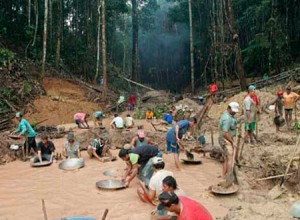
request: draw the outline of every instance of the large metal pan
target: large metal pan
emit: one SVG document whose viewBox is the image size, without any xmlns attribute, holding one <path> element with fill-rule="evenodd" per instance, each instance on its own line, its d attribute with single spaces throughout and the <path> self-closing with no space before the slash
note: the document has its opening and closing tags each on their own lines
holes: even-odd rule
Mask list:
<svg viewBox="0 0 300 220">
<path fill-rule="evenodd" d="M 70 158 L 72 159 L 68 159 L 63 161 L 59 164 L 59 168 L 63 170 L 69 170 L 67 171 L 74 170 L 84 167 L 84 160 L 80 158 L 81 159 L 77 158 Z"/>
<path fill-rule="evenodd" d="M 202 164 L 202 161 L 201 160 L 191 159 L 180 159 L 184 162 L 182 163 L 194 165 L 201 164 Z"/>
<path fill-rule="evenodd" d="M 227 188 L 221 187 L 223 186 L 215 185 L 211 187 L 211 191 L 216 194 L 223 195 L 228 195 L 236 193 L 239 189 L 239 186 L 237 185 L 233 185 Z"/>
<path fill-rule="evenodd" d="M 103 180 L 96 182 L 96 187 L 100 188 L 98 189 L 111 190 L 116 190 L 125 188 L 125 183 L 121 180 Z"/>
<path fill-rule="evenodd" d="M 43 160 L 42 163 L 42 164 L 38 161 L 30 164 L 32 165 L 30 166 L 35 167 L 41 167 L 48 166 L 52 164 L 52 161 Z"/>
</svg>

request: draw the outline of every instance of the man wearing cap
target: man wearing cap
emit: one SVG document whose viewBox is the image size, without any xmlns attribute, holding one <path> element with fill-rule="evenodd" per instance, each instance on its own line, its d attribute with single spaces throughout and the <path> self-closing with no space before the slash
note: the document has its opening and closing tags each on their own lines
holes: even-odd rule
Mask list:
<svg viewBox="0 0 300 220">
<path fill-rule="evenodd" d="M 28 151 L 24 153 L 27 155 L 31 152 L 30 151 L 32 147 L 34 151 L 37 152 L 37 149 L 35 137 L 35 132 L 34 130 L 28 121 L 21 116 L 23 115 L 20 112 L 16 113 L 16 118 L 18 122 L 18 127 L 15 131 L 15 135 L 16 133 L 20 139 L 21 135 L 25 137 L 24 147 L 25 151 L 28 150 Z"/>
<path fill-rule="evenodd" d="M 164 169 L 165 165 L 163 158 L 159 157 L 155 157 L 153 158 L 152 159 L 152 165 L 154 172 L 154 173 L 150 180 L 149 185 L 149 190 L 146 188 L 144 183 L 140 181 L 140 185 L 138 189 L 137 190 L 138 195 L 143 202 L 147 202 L 153 204 L 156 197 L 157 199 L 159 195 L 162 191 L 163 183 L 163 179 L 168 176 L 173 176 L 173 173 Z"/>
<path fill-rule="evenodd" d="M 243 106 L 244 115 L 245 125 L 245 142 L 248 142 L 248 140 L 246 139 L 250 138 L 251 145 L 252 144 L 254 144 L 254 140 L 253 133 L 255 131 L 256 121 L 256 112 L 257 114 L 256 104 L 252 97 L 255 94 L 254 89 L 255 91 L 255 87 L 254 85 L 250 85 L 248 88 L 248 92 L 245 98 L 244 97 Z"/>
<path fill-rule="evenodd" d="M 108 141 L 108 137 L 106 134 L 102 134 L 98 139 L 94 139 L 90 144 L 88 147 L 87 152 L 89 154 L 90 158 L 92 158 L 94 157 L 101 162 L 104 162 L 103 158 L 100 158 L 108 155 L 111 159 L 113 158 L 108 146 L 106 146 L 106 144 Z"/>
<path fill-rule="evenodd" d="M 95 127 L 99 127 L 102 126 L 102 121 L 105 116 L 102 111 L 97 111 L 93 113 L 93 117 L 94 125 Z"/>
<path fill-rule="evenodd" d="M 159 210 L 164 209 L 177 215 L 177 220 L 213 220 L 213 218 L 206 208 L 199 203 L 194 200 L 191 199 L 184 196 L 178 196 L 173 192 L 164 192 L 159 195 L 159 201 L 160 203 L 158 207 Z M 157 216 L 156 220 L 162 218 L 158 217 Z M 174 218 L 169 218 L 172 219 Z"/>
<path fill-rule="evenodd" d="M 85 113 L 76 113 L 75 115 L 74 113 L 74 118 L 76 125 L 77 123 L 78 128 L 89 128 L 88 122 L 87 121 L 88 116 L 89 118 L 89 114 Z"/>
<path fill-rule="evenodd" d="M 118 114 L 114 114 L 114 118 L 111 122 L 110 124 L 112 128 L 123 129 L 124 127 L 124 122 L 122 118 L 123 117 L 118 116 Z"/>
<path fill-rule="evenodd" d="M 32 158 L 31 162 L 34 163 L 39 161 L 42 165 L 43 162 L 43 159 L 52 162 L 53 160 L 54 155 L 55 147 L 53 143 L 53 142 L 48 140 L 48 136 L 44 134 L 43 136 L 42 134 L 41 141 L 37 144 L 38 155 L 33 158 Z"/>
<path fill-rule="evenodd" d="M 145 135 L 144 131 L 140 130 L 138 130 L 137 133 L 138 134 L 134 137 L 133 138 L 131 142 L 131 146 L 135 147 L 147 144 L 149 144 L 152 142 L 148 141 L 148 140 L 145 136 Z"/>
<path fill-rule="evenodd" d="M 63 155 L 67 158 L 79 158 L 80 156 L 80 147 L 79 142 L 75 140 L 75 137 L 73 132 L 69 132 L 67 136 L 67 141 L 65 141 L 63 151 Z"/>
<path fill-rule="evenodd" d="M 219 121 L 219 128 L 218 126 L 219 132 L 219 143 L 222 148 L 224 152 L 225 162 L 224 160 L 223 167 L 223 177 L 226 177 L 232 166 L 233 160 L 233 155 L 235 150 L 236 152 L 236 146 L 234 143 L 234 138 L 236 134 L 237 122 L 237 121 L 234 117 L 234 116 L 238 111 L 239 113 L 239 104 L 235 102 L 231 102 L 223 113 Z"/>
<path fill-rule="evenodd" d="M 156 156 L 162 157 L 162 153 L 160 152 L 156 146 L 150 145 L 146 144 L 148 145 L 142 145 L 135 148 L 131 150 L 127 149 L 121 149 L 119 152 L 119 156 L 122 160 L 126 162 L 127 168 L 125 173 L 124 174 L 123 178 L 127 187 L 130 183 L 135 177 L 138 173 L 138 178 L 142 181 L 143 181 L 148 187 L 150 179 L 151 178 L 153 174 L 152 165 L 152 158 Z"/>
<path fill-rule="evenodd" d="M 291 91 L 291 87 L 289 85 L 286 89 L 286 92 L 283 93 L 283 101 L 285 113 L 285 119 L 287 123 L 288 128 L 289 127 L 292 120 L 292 115 L 293 109 L 297 100 L 299 99 L 299 95 L 296 93 Z"/>
<path fill-rule="evenodd" d="M 197 123 L 197 119 L 193 117 L 188 120 L 182 120 L 180 121 L 167 132 L 166 141 L 167 147 L 167 151 L 173 153 L 174 157 L 175 164 L 178 170 L 179 169 L 180 171 L 179 152 L 181 148 L 181 150 L 185 150 L 185 148 L 183 146 L 181 141 L 184 134 Z"/>
</svg>

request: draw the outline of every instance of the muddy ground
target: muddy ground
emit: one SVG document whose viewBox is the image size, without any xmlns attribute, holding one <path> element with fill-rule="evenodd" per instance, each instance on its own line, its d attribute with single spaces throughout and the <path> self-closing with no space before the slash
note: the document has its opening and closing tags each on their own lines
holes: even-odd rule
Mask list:
<svg viewBox="0 0 300 220">
<path fill-rule="evenodd" d="M 275 200 L 268 198 L 268 193 L 276 184 L 280 183 L 281 179 L 277 178 L 271 180 L 257 181 L 257 179 L 275 175 L 283 174 L 291 157 L 294 153 L 296 148 L 295 145 L 297 138 L 297 131 L 288 129 L 284 126 L 281 132 L 276 133 L 273 123 L 274 112 L 262 112 L 258 126 L 258 135 L 260 142 L 255 145 L 244 144 L 243 158 L 240 163 L 245 166 L 236 169 L 240 185 L 240 189 L 238 193 L 230 196 L 215 196 L 208 191 L 209 183 L 220 181 L 221 163 L 213 160 L 207 154 L 204 159 L 202 154 L 196 155 L 205 161 L 201 169 L 212 173 L 200 179 L 206 183 L 201 185 L 201 192 L 195 192 L 189 191 L 191 197 L 201 198 L 202 200 L 211 202 L 209 211 L 214 212 L 213 207 L 215 204 L 217 210 L 221 203 L 221 207 L 227 211 L 219 215 L 213 215 L 219 219 L 231 219 L 236 220 L 245 219 L 249 220 L 266 219 L 291 219 L 289 210 L 293 202 L 299 200 L 299 179 L 297 173 L 300 159 L 296 158 L 292 163 L 289 173 L 296 173 L 288 177 L 284 185 L 288 190 Z M 87 101 L 85 90 L 79 85 L 62 79 L 46 78 L 44 84 L 47 92 L 47 96 L 41 96 L 35 100 L 33 109 L 24 117 L 32 121 L 39 121 L 44 119 L 48 119 L 43 125 L 58 125 L 68 123 L 70 124 L 64 126 L 68 129 L 74 129 L 77 133 L 77 137 L 83 146 L 87 146 L 90 140 L 103 131 L 94 129 L 77 131 L 75 124 L 73 124 L 73 116 L 75 112 L 82 111 L 91 113 L 97 109 L 101 109 L 104 106 L 91 102 Z M 104 120 L 104 125 L 111 138 L 111 149 L 117 149 L 129 142 L 136 133 L 138 125 L 143 127 L 146 133 L 161 149 L 165 148 L 165 131 L 156 131 L 152 125 L 144 120 L 136 120 L 136 125 L 134 129 L 121 131 L 111 130 L 109 124 L 113 117 L 110 116 Z M 237 101 L 240 103 L 245 94 L 241 93 L 227 100 L 223 103 L 213 105 L 211 110 L 205 120 L 208 126 L 214 128 L 214 145 L 218 145 L 218 140 L 217 124 L 220 114 L 223 112 L 230 101 Z M 271 93 L 267 91 L 259 91 L 258 96 L 262 99 L 264 104 L 276 97 Z M 177 173 L 182 182 L 187 181 L 191 177 L 184 173 Z M 205 134 L 207 146 L 211 146 L 211 139 L 210 135 L 207 131 Z M 1 150 L 7 155 L 11 154 L 9 149 Z M 188 147 L 198 146 L 196 142 L 191 142 Z M 197 183 L 193 181 L 193 187 L 197 188 Z M 125 114 L 133 112 L 122 112 L 123 117 Z M 300 151 L 295 155 L 300 158 Z M 13 159 L 6 158 L 7 163 Z M 172 163 L 171 157 L 167 160 Z M 208 187 L 203 190 L 203 186 Z M 12 155 L 11 158 L 15 159 Z"/>
</svg>

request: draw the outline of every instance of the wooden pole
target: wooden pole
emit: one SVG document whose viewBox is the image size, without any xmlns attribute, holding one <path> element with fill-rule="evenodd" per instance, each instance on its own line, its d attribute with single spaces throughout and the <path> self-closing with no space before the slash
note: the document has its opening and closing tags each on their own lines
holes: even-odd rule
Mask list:
<svg viewBox="0 0 300 220">
<path fill-rule="evenodd" d="M 288 172 L 290 167 L 293 160 L 293 159 L 297 153 L 298 152 L 299 152 L 298 148 L 300 140 L 300 135 L 298 135 L 297 141 L 295 145 L 294 151 L 290 160 L 287 167 L 284 175 L 283 176 L 283 180 L 281 184 L 279 185 L 282 185 L 284 183 L 285 179 L 286 176 Z"/>
<path fill-rule="evenodd" d="M 44 216 L 44 220 L 48 220 L 47 214 L 46 210 L 45 203 L 44 199 L 42 199 L 42 208 Z"/>
<path fill-rule="evenodd" d="M 106 208 L 102 217 L 102 220 L 105 220 L 109 210 L 107 209 Z"/>
<path fill-rule="evenodd" d="M 290 174 L 285 174 L 287 175 L 283 174 L 272 176 L 267 177 L 263 178 L 256 179 L 256 181 L 260 181 L 273 179 L 282 177 L 287 176 L 289 176 L 295 173 L 288 173 Z"/>
</svg>

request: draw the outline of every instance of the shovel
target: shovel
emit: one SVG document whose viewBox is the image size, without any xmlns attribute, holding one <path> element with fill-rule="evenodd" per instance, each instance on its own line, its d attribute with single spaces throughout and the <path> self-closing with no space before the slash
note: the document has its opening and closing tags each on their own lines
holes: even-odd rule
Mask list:
<svg viewBox="0 0 300 220">
<path fill-rule="evenodd" d="M 186 154 L 186 157 L 190 160 L 194 160 L 194 155 L 189 151 L 184 148 L 183 144 L 179 141 L 176 143 L 182 148 L 183 148 Z"/>
<path fill-rule="evenodd" d="M 186 150 L 185 151 L 186 155 L 189 160 L 194 160 L 194 156 L 190 151 Z"/>
</svg>

